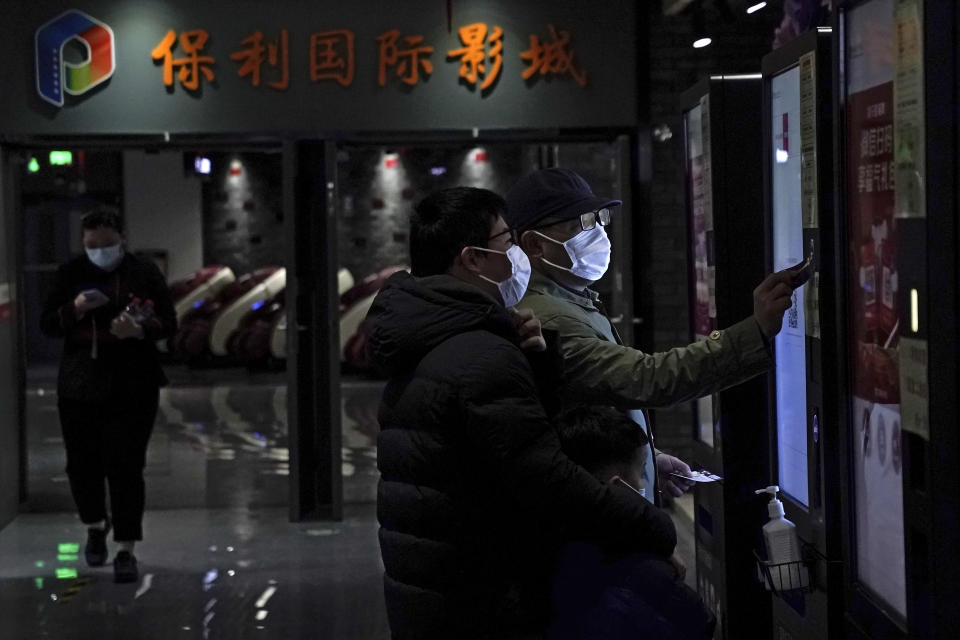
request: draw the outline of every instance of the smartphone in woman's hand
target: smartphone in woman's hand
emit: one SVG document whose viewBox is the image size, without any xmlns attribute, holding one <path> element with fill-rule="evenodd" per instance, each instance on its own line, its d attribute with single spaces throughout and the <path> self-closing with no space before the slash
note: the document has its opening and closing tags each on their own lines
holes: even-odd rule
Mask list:
<svg viewBox="0 0 960 640">
<path fill-rule="evenodd" d="M 81 292 L 86 302 L 93 307 L 99 307 L 109 302 L 109 297 L 98 289 L 93 288 Z"/>
</svg>

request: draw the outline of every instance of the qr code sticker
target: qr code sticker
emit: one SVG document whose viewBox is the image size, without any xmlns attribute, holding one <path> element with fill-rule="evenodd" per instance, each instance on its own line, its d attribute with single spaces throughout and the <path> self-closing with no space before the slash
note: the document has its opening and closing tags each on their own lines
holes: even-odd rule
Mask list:
<svg viewBox="0 0 960 640">
<path fill-rule="evenodd" d="M 792 305 L 787 313 L 788 327 L 792 329 L 798 329 L 798 297 L 795 290 L 792 295 Z"/>
</svg>

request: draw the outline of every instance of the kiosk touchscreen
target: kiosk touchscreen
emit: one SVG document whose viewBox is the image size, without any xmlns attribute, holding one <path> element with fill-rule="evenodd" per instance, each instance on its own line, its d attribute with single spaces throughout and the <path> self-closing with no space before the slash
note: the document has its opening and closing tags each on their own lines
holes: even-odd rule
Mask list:
<svg viewBox="0 0 960 640">
<path fill-rule="evenodd" d="M 763 202 L 760 130 L 760 76 L 713 76 L 684 93 L 682 103 L 685 133 L 691 340 L 716 340 L 725 328 L 752 316 L 752 290 L 764 278 L 762 206 Z M 760 377 L 722 392 L 698 399 L 693 405 L 693 465 L 719 475 L 724 481 L 698 484 L 694 492 L 698 591 L 718 617 L 717 638 L 769 637 L 770 608 L 757 605 L 768 598 L 755 576 L 753 551 L 759 544 L 766 511 L 752 490 L 769 485 L 769 438 L 766 432 L 765 379 Z"/>
<path fill-rule="evenodd" d="M 835 301 L 839 278 L 833 264 L 836 251 L 833 143 L 833 103 L 832 30 L 823 27 L 803 35 L 764 58 L 764 161 L 768 268 L 775 271 L 810 264 L 796 280 L 791 303 L 774 343 L 776 363 L 770 383 L 770 412 L 772 481 L 781 488 L 786 516 L 796 524 L 806 563 L 792 574 L 799 579 L 781 585 L 773 601 L 774 637 L 842 638 L 842 597 L 827 598 L 830 592 L 842 593 L 842 524 L 837 493 L 841 461 L 837 420 L 838 406 Z"/>
<path fill-rule="evenodd" d="M 843 443 L 847 468 L 842 489 L 846 631 L 849 638 L 956 638 L 960 627 L 960 570 L 955 558 L 960 544 L 957 516 L 960 511 L 960 433 L 958 429 L 960 314 L 958 242 L 960 178 L 960 140 L 957 117 L 960 100 L 960 60 L 957 56 L 960 13 L 957 3 L 932 0 L 846 0 L 836 3 L 838 94 L 839 192 L 843 218 L 837 229 L 843 250 L 836 263 L 846 270 L 842 303 L 846 334 L 836 345 L 844 357 Z"/>
<path fill-rule="evenodd" d="M 772 139 L 772 156 L 766 160 L 771 165 L 772 183 L 772 240 L 773 272 L 786 269 L 802 262 L 805 257 L 801 211 L 802 202 L 800 108 L 800 67 L 795 66 L 770 80 Z M 809 506 L 808 480 L 807 417 L 806 387 L 807 382 L 805 337 L 806 332 L 804 296 L 807 285 L 802 285 L 793 291 L 793 306 L 786 312 L 781 332 L 775 337 L 776 369 L 775 374 L 776 394 L 778 482 L 782 491 L 803 506 Z"/>
</svg>

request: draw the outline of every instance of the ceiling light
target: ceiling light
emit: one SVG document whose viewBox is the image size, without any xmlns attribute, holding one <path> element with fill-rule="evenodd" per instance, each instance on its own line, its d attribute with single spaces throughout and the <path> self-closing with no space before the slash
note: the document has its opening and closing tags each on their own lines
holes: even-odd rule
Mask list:
<svg viewBox="0 0 960 640">
<path fill-rule="evenodd" d="M 749 15 L 750 14 L 754 13 L 766 7 L 768 2 L 759 2 L 747 8 L 746 11 Z"/>
<path fill-rule="evenodd" d="M 693 43 L 693 48 L 704 48 L 712 43 L 712 39 L 708 37 L 704 37 L 697 40 Z"/>
<path fill-rule="evenodd" d="M 653 128 L 652 132 L 654 139 L 659 142 L 663 142 L 667 141 L 671 139 L 673 135 L 672 131 L 668 124 L 661 124 Z"/>
</svg>

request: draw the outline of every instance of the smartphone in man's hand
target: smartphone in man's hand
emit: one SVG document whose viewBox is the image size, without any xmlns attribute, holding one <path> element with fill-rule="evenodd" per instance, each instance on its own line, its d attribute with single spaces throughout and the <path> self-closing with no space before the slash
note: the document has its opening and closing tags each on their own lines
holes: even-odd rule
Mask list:
<svg viewBox="0 0 960 640">
<path fill-rule="evenodd" d="M 92 306 L 99 306 L 108 302 L 110 302 L 108 296 L 98 289 L 92 288 L 93 289 L 88 289 L 81 292 L 86 302 Z"/>
<path fill-rule="evenodd" d="M 810 280 L 815 270 L 814 259 L 814 251 L 813 242 L 811 239 L 808 256 L 804 261 L 795 266 L 790 269 L 791 273 L 791 279 L 790 286 L 795 290 Z"/>
</svg>

